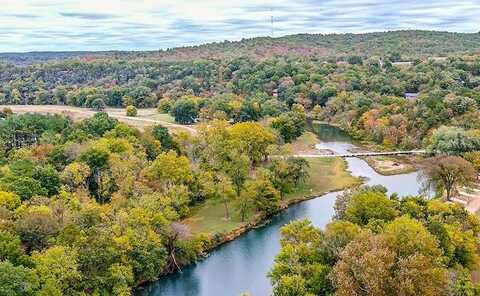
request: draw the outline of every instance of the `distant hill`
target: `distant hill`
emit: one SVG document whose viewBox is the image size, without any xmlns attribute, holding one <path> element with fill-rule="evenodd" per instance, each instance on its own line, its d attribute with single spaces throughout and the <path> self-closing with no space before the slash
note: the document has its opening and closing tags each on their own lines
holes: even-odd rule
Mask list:
<svg viewBox="0 0 480 296">
<path fill-rule="evenodd" d="M 104 56 L 109 56 L 114 55 L 114 52 L 99 52 L 77 51 L 61 51 L 43 52 L 39 51 L 39 52 L 13 53 L 14 52 L 4 53 L 0 53 L 0 61 L 1 61 L 18 65 L 26 65 L 51 61 L 58 60 L 63 60 L 79 58 L 97 57 Z"/>
<path fill-rule="evenodd" d="M 20 53 L 0 53 L 0 61 L 21 65 L 57 60 L 84 58 L 115 57 L 125 58 L 146 57 L 170 60 L 215 59 L 239 57 L 246 55 L 258 58 L 266 58 L 277 55 L 313 56 L 326 59 L 352 55 L 359 55 L 364 57 L 373 56 L 383 56 L 400 53 L 404 59 L 474 53 L 480 53 L 480 33 L 460 33 L 429 31 L 407 30 L 399 31 L 382 32 L 359 34 L 298 34 L 275 38 L 265 37 L 252 38 L 239 41 L 228 41 L 156 51 L 130 52 L 113 51 L 109 52 L 42 52 Z"/>
<path fill-rule="evenodd" d="M 229 42 L 213 43 L 196 46 L 177 48 L 165 51 L 160 51 L 158 55 L 165 58 L 202 58 L 247 55 L 251 55 L 259 57 L 269 57 L 273 55 L 286 55 L 315 56 L 323 58 L 353 55 L 359 55 L 364 57 L 389 55 L 393 53 L 401 53 L 404 58 L 417 58 L 432 56 L 443 56 L 455 54 L 480 53 L 480 33 L 459 33 L 410 30 L 408 31 L 397 31 L 356 34 L 298 34 L 275 38 L 265 37 L 246 39 L 236 42 Z"/>
</svg>

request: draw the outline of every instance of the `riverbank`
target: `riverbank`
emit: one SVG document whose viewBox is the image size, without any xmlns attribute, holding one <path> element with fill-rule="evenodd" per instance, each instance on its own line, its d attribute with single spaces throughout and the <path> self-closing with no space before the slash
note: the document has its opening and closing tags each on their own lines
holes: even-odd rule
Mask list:
<svg viewBox="0 0 480 296">
<path fill-rule="evenodd" d="M 206 235 L 210 239 L 207 249 L 204 251 L 206 256 L 211 252 L 220 246 L 236 239 L 252 229 L 258 228 L 269 224 L 270 220 L 250 212 L 246 221 L 242 222 L 239 214 L 234 210 L 234 206 L 231 201 L 228 205 L 231 213 L 231 217 L 228 221 L 224 219 L 225 210 L 222 200 L 207 200 L 206 202 L 193 208 L 188 218 L 184 219 L 181 223 L 189 227 L 191 235 Z M 362 179 L 352 176 L 348 170 L 347 164 L 345 160 L 340 158 L 319 158 L 315 159 L 307 159 L 309 165 L 308 172 L 310 177 L 294 191 L 285 195 L 281 203 L 280 214 L 291 206 L 326 194 L 332 192 L 339 191 L 362 184 Z M 148 283 L 144 283 L 137 288 L 143 289 L 141 287 Z"/>
<path fill-rule="evenodd" d="M 393 156 L 376 156 L 358 157 L 367 162 L 372 169 L 379 174 L 385 176 L 389 176 L 412 173 L 420 169 L 419 163 L 422 163 L 423 157 L 416 155 L 397 155 Z M 313 120 L 310 126 L 313 130 L 317 129 L 321 131 L 321 134 L 326 135 L 328 141 L 329 131 L 332 126 L 343 132 L 343 138 L 347 137 L 356 146 L 347 151 L 354 153 L 379 152 L 396 150 L 378 144 L 366 141 L 358 141 L 351 139 L 347 132 L 341 129 L 339 125 Z"/>
<path fill-rule="evenodd" d="M 334 212 L 334 206 L 337 192 L 328 193 L 321 196 L 314 194 L 308 195 L 310 189 L 315 190 L 311 185 L 306 184 L 302 190 L 298 190 L 285 198 L 285 207 L 289 208 L 281 211 L 267 222 L 263 221 L 254 221 L 240 229 L 214 237 L 218 245 L 209 245 L 208 256 L 199 261 L 184 268 L 182 273 L 177 273 L 166 276 L 145 288 L 143 292 L 137 294 L 143 296 L 172 295 L 197 295 L 201 296 L 220 295 L 240 295 L 245 292 L 255 295 L 271 295 L 271 284 L 269 279 L 266 275 L 270 269 L 279 250 L 280 230 L 285 224 L 298 219 L 308 219 L 317 227 L 323 227 L 330 222 Z M 390 194 L 397 192 L 400 196 L 416 195 L 420 189 L 417 173 L 404 174 L 393 176 L 383 176 L 377 173 L 363 160 L 356 158 L 309 158 L 308 161 L 334 161 L 341 165 L 333 169 L 333 163 L 324 163 L 325 167 L 321 169 L 315 164 L 311 166 L 310 171 L 319 174 L 310 179 L 321 178 L 330 175 L 332 179 L 322 179 L 326 182 L 338 182 L 338 175 L 332 174 L 327 167 L 335 171 L 343 167 L 342 173 L 358 182 L 362 179 L 365 184 L 385 186 Z M 325 126 L 314 131 L 319 136 L 320 146 L 336 153 L 344 153 L 345 149 L 352 148 L 350 138 L 345 133 L 337 129 Z M 219 215 L 219 219 L 223 218 L 223 207 Z M 312 185 L 323 186 L 320 181 Z M 233 239 L 232 243 L 224 243 Z M 343 184 L 335 183 L 339 187 Z"/>
<path fill-rule="evenodd" d="M 418 155 L 403 155 L 385 156 L 368 156 L 358 157 L 360 158 L 368 163 L 369 166 L 379 174 L 385 176 L 390 176 L 409 173 L 414 172 L 419 170 L 420 168 L 419 164 L 421 164 L 423 160 L 423 157 Z M 380 152 L 384 150 L 377 145 L 366 143 L 359 143 L 354 149 L 349 149 L 349 152 L 359 153 L 370 152 Z"/>
<path fill-rule="evenodd" d="M 282 208 L 287 208 L 293 204 L 319 196 L 329 192 L 338 191 L 360 184 L 361 180 L 350 175 L 345 161 L 339 158 L 319 158 L 307 160 L 310 166 L 308 170 L 310 177 L 293 192 L 286 194 L 281 204 Z M 222 200 L 209 200 L 204 203 L 194 208 L 188 218 L 181 222 L 189 227 L 193 235 L 202 233 L 214 237 L 225 237 L 225 242 L 231 240 L 252 228 L 265 222 L 257 215 L 253 213 L 249 213 L 247 221 L 242 222 L 239 213 L 235 211 L 234 203 L 230 202 L 228 205 L 231 215 L 229 220 L 224 219 L 225 208 Z"/>
</svg>

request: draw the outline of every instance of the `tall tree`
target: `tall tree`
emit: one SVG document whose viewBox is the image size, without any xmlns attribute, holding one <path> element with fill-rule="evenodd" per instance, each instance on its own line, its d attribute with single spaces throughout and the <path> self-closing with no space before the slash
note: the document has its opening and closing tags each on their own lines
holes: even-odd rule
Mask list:
<svg viewBox="0 0 480 296">
<path fill-rule="evenodd" d="M 451 200 L 456 190 L 459 186 L 467 186 L 476 180 L 476 173 L 472 165 L 467 161 L 462 158 L 454 156 L 439 156 L 428 160 L 422 176 L 425 182 L 425 188 L 434 188 L 437 192 L 442 193 L 445 191 L 447 200 Z"/>
</svg>

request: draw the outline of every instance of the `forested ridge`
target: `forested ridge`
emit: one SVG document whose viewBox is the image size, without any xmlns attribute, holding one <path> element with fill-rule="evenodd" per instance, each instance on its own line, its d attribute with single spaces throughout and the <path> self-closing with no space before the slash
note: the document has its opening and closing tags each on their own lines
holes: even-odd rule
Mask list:
<svg viewBox="0 0 480 296">
<path fill-rule="evenodd" d="M 159 107 L 159 112 L 171 112 L 182 123 L 219 118 L 237 122 L 277 116 L 297 104 L 302 105 L 310 117 L 335 123 L 357 138 L 394 148 L 408 148 L 426 146 L 425 140 L 436 129 L 444 125 L 467 129 L 478 129 L 477 121 L 480 98 L 480 56 L 474 52 L 480 48 L 477 44 L 479 34 L 467 34 L 420 31 L 399 31 L 383 33 L 333 35 L 295 35 L 275 39 L 263 38 L 229 43 L 211 44 L 197 47 L 173 49 L 162 53 L 143 52 L 127 54 L 116 53 L 35 64 L 26 67 L 9 64 L 0 64 L 0 104 L 63 104 L 83 107 L 112 106 Z M 324 42 L 347 51 L 345 56 L 335 50 L 332 57 L 315 54 L 298 54 L 288 46 L 309 44 L 317 51 Z M 285 50 L 277 52 L 268 48 L 269 55 L 261 58 L 259 52 L 265 47 L 260 44 L 277 44 L 285 46 Z M 251 47 L 255 49 L 254 53 L 242 50 Z M 205 55 L 190 54 L 197 51 L 205 52 Z M 223 50 L 225 55 L 217 54 L 215 50 Z M 422 52 L 426 55 L 411 55 Z"/>
<path fill-rule="evenodd" d="M 480 45 L 480 33 L 463 33 L 414 30 L 404 30 L 402 31 L 395 31 L 355 34 L 299 34 L 273 38 L 269 37 L 262 37 L 243 39 L 239 41 L 226 41 L 154 51 L 135 52 L 129 51 L 95 52 L 42 52 L 20 53 L 0 53 L 0 60 L 22 65 L 55 60 L 74 58 L 97 57 L 106 56 L 120 58 L 150 57 L 176 61 L 181 60 L 209 59 L 213 57 L 222 59 L 248 55 L 257 58 L 265 58 L 280 55 L 314 56 L 326 59 L 331 58 L 346 57 L 353 54 L 365 57 L 377 55 L 383 56 L 393 52 L 402 52 L 409 59 L 434 56 L 444 56 L 452 54 L 478 53 Z"/>
</svg>

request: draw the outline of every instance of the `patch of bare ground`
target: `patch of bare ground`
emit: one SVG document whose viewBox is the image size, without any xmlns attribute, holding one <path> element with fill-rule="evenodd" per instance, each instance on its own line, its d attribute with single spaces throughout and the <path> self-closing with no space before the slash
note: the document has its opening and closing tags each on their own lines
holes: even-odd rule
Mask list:
<svg viewBox="0 0 480 296">
<path fill-rule="evenodd" d="M 416 171 L 419 169 L 423 159 L 423 157 L 416 155 L 397 155 L 393 156 L 373 156 L 359 157 L 364 160 L 378 173 L 382 175 L 388 176 L 393 175 L 404 174 Z M 363 147 L 356 147 L 348 150 L 349 152 L 356 153 L 362 153 L 372 151 Z"/>
</svg>

